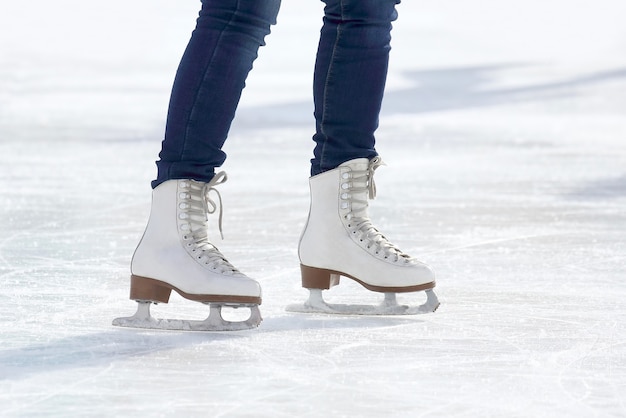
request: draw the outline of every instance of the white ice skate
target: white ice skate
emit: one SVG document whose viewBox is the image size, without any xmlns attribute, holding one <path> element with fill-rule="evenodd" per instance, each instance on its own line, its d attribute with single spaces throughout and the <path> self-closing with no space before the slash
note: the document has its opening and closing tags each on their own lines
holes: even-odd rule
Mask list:
<svg viewBox="0 0 626 418">
<path fill-rule="evenodd" d="M 209 240 L 207 234 L 207 214 L 217 211 L 217 205 L 208 195 L 213 191 L 219 199 L 219 226 L 221 234 L 221 197 L 214 187 L 226 181 L 227 175 L 221 171 L 208 183 L 191 180 L 168 180 L 153 190 L 152 207 L 147 227 L 132 259 L 130 299 L 137 301 L 139 305 L 136 314 L 130 317 L 114 319 L 113 325 L 131 327 L 157 329 L 211 331 L 241 330 L 257 327 L 262 320 L 258 307 L 261 303 L 261 288 L 257 282 L 238 271 Z M 207 319 L 200 321 L 156 319 L 150 315 L 150 303 L 168 303 L 172 289 L 187 299 L 210 305 L 210 313 Z M 221 315 L 221 307 L 250 308 L 250 315 L 247 320 L 239 322 L 225 321 Z"/>
<path fill-rule="evenodd" d="M 308 220 L 300 240 L 299 251 L 303 287 L 310 290 L 309 299 L 302 305 L 289 305 L 286 310 L 294 312 L 309 312 L 373 315 L 407 315 L 434 312 L 440 304 L 432 289 L 436 286 L 434 272 L 425 264 L 406 254 L 393 244 L 373 226 L 368 214 L 368 199 L 374 199 L 376 191 L 372 173 L 383 163 L 378 156 L 370 161 L 364 158 L 349 161 L 334 169 L 310 178 L 311 202 Z M 329 304 L 323 300 L 322 291 L 338 284 L 341 276 L 355 280 L 368 290 L 385 293 L 384 301 L 378 306 Z M 418 306 L 399 305 L 396 301 L 396 293 L 414 292 L 426 291 L 427 301 Z"/>
</svg>

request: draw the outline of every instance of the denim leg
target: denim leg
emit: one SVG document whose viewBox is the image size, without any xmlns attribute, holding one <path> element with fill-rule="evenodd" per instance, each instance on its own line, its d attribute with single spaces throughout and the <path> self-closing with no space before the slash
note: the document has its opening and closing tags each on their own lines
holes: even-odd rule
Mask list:
<svg viewBox="0 0 626 418">
<path fill-rule="evenodd" d="M 377 128 L 387 74 L 392 23 L 397 17 L 395 6 L 401 0 L 322 0 L 326 4 L 315 66 L 314 85 L 314 96 L 316 127 L 314 157 L 311 161 L 311 176 L 334 168 L 346 161 L 356 158 L 371 158 L 376 156 L 374 132 Z"/>
<path fill-rule="evenodd" d="M 248 74 L 257 55 L 258 48 L 263 45 L 265 36 L 270 33 L 270 26 L 275 23 L 281 0 L 203 0 L 197 24 L 182 58 L 175 79 L 170 100 L 165 135 L 157 164 L 158 172 L 157 179 L 151 183 L 153 188 L 170 179 L 194 179 L 200 181 L 209 181 L 214 175 L 214 168 L 221 166 L 227 157 L 221 149 L 227 137 Z"/>
</svg>

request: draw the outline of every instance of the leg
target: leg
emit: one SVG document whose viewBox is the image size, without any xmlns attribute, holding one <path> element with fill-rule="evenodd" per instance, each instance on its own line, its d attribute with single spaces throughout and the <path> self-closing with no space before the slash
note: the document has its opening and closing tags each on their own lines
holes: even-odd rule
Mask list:
<svg viewBox="0 0 626 418">
<path fill-rule="evenodd" d="M 387 294 L 382 308 L 370 309 L 358 308 L 359 313 L 412 313 L 433 312 L 439 304 L 431 289 L 435 287 L 435 276 L 430 267 L 405 253 L 387 239 L 371 222 L 368 212 L 368 200 L 375 197 L 374 172 L 383 162 L 376 154 L 374 134 L 377 126 L 387 73 L 391 24 L 396 17 L 395 6 L 399 0 L 324 0 L 326 4 L 324 21 L 316 63 L 314 89 L 317 132 L 314 137 L 316 144 L 310 179 L 311 202 L 309 216 L 299 244 L 302 286 L 311 290 L 311 297 L 303 311 L 347 312 L 345 307 L 324 305 L 320 291 L 339 284 L 341 276 L 354 280 L 369 290 Z M 394 294 L 398 292 L 427 291 L 427 304 L 415 309 L 397 306 Z"/>
<path fill-rule="evenodd" d="M 256 327 L 261 320 L 258 306 L 261 302 L 261 289 L 259 283 L 237 270 L 212 243 L 207 234 L 207 216 L 219 209 L 221 223 L 221 197 L 215 187 L 228 180 L 224 171 L 216 174 L 213 169 L 223 163 L 225 155 L 221 150 L 233 118 L 248 73 L 263 41 L 276 17 L 280 0 L 203 0 L 203 6 L 194 32 L 180 64 L 172 92 L 165 136 L 158 165 L 158 177 L 153 183 L 152 205 L 148 225 L 131 261 L 131 285 L 130 298 L 140 303 L 136 316 L 115 320 L 115 325 L 173 329 L 234 330 Z M 168 303 L 172 289 L 187 299 L 211 305 L 212 317 L 199 323 L 151 320 L 147 304 L 152 303 Z M 219 314 L 222 306 L 251 308 L 250 319 L 233 325 L 223 320 Z"/>
<path fill-rule="evenodd" d="M 383 97 L 389 59 L 391 23 L 397 16 L 395 6 L 400 0 L 323 0 L 326 4 L 315 68 L 314 93 L 316 132 L 313 138 L 316 144 L 310 174 L 315 175 L 334 168 L 346 161 L 357 158 L 373 158 L 376 154 L 374 133 L 378 126 L 378 118 Z"/>
<path fill-rule="evenodd" d="M 180 63 L 172 90 L 164 139 L 157 163 L 159 177 L 152 183 L 153 188 L 169 179 L 191 179 L 207 182 L 214 176 L 214 168 L 222 165 L 226 157 L 221 148 L 225 141 L 248 74 L 257 56 L 258 47 L 264 45 L 264 38 L 270 31 L 270 26 L 274 24 L 281 0 L 204 0 L 196 27 Z"/>
</svg>

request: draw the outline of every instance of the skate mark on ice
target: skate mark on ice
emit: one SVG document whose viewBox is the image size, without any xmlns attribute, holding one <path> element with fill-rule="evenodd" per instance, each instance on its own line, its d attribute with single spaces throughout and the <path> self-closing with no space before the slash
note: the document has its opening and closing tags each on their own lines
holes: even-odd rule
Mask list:
<svg viewBox="0 0 626 418">
<path fill-rule="evenodd" d="M 105 366 L 111 363 L 191 346 L 223 341 L 230 341 L 234 338 L 245 338 L 243 334 L 229 333 L 216 333 L 158 332 L 147 330 L 130 330 L 120 329 L 101 333 L 77 335 L 40 344 L 0 351 L 0 382 L 24 379 L 34 376 L 68 370 Z"/>
<path fill-rule="evenodd" d="M 385 316 L 379 315 L 330 315 L 293 315 L 288 313 L 283 316 L 271 316 L 265 319 L 259 330 L 261 334 L 278 332 L 293 331 L 335 330 L 360 328 L 370 331 L 373 329 L 387 329 L 391 327 L 403 326 L 423 322 L 414 316 L 404 315 Z"/>
<path fill-rule="evenodd" d="M 593 395 L 593 389 L 597 390 L 598 385 L 598 381 L 610 385 L 617 399 L 622 399 L 621 404 L 624 410 L 624 404 L 622 395 L 623 391 L 619 384 L 606 378 L 605 373 L 595 374 L 589 374 L 582 376 L 576 373 L 576 365 L 584 362 L 590 359 L 603 357 L 597 354 L 607 351 L 612 351 L 619 347 L 626 347 L 626 341 L 624 341 L 599 347 L 597 347 L 598 343 L 602 340 L 599 336 L 590 341 L 586 342 L 582 340 L 576 348 L 582 348 L 576 357 L 559 369 L 558 376 L 558 384 L 563 393 L 576 404 L 587 410 L 588 415 L 594 415 L 594 409 L 589 404 L 584 402 Z M 584 393 L 578 396 L 573 393 L 576 388 L 582 387 L 584 388 Z M 570 381 L 571 388 L 566 387 L 566 381 Z M 604 371 L 606 373 L 611 373 L 611 368 Z M 585 364 L 581 364 L 577 367 L 583 368 Z M 565 375 L 572 370 L 575 371 L 569 375 Z M 588 345 L 588 347 L 579 347 L 582 345 Z"/>
<path fill-rule="evenodd" d="M 474 243 L 453 247 L 430 251 L 420 253 L 423 255 L 439 254 L 448 252 L 453 251 L 476 247 L 485 246 L 507 242 L 519 241 L 537 238 L 554 237 L 560 237 L 566 235 L 574 235 L 574 232 L 565 232 L 561 233 L 537 234 L 510 237 L 490 240 L 482 241 Z"/>
<path fill-rule="evenodd" d="M 26 410 L 62 394 L 67 393 L 71 390 L 82 386 L 90 382 L 95 381 L 102 376 L 107 375 L 110 371 L 114 369 L 114 365 L 110 363 L 110 365 L 94 374 L 82 379 L 80 379 L 70 384 L 61 385 L 60 388 L 58 383 L 54 385 L 54 390 L 48 392 L 44 395 L 33 401 L 8 410 L 2 411 L 5 413 L 14 413 L 22 410 Z"/>
</svg>

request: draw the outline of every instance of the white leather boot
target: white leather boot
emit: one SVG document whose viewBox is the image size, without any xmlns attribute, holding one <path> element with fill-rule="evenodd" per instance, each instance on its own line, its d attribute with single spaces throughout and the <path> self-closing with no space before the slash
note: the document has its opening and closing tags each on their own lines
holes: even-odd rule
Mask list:
<svg viewBox="0 0 626 418">
<path fill-rule="evenodd" d="M 113 325 L 150 328 L 209 330 L 224 330 L 247 329 L 259 325 L 261 319 L 258 307 L 261 302 L 261 289 L 259 283 L 238 271 L 209 240 L 207 234 L 207 215 L 216 212 L 217 205 L 209 196 L 210 191 L 218 195 L 220 207 L 219 220 L 221 233 L 221 197 L 214 187 L 226 181 L 226 173 L 220 172 L 208 183 L 191 180 L 168 180 L 154 189 L 150 217 L 144 234 L 132 258 L 130 298 L 141 303 L 134 317 L 116 319 Z M 168 303 L 172 289 L 187 299 L 212 305 L 211 316 L 205 321 L 154 320 L 149 313 L 149 303 Z M 241 322 L 228 322 L 221 318 L 221 306 L 248 307 L 252 310 L 249 320 Z"/>
<path fill-rule="evenodd" d="M 261 303 L 261 288 L 257 282 L 241 273 L 227 261 L 221 253 L 209 240 L 207 234 L 207 214 L 216 211 L 216 204 L 208 198 L 209 191 L 216 191 L 213 187 L 226 181 L 226 174 L 222 172 L 216 175 L 209 184 L 192 180 L 170 180 L 163 183 L 153 190 L 152 209 L 146 230 L 134 254 L 131 264 L 132 281 L 131 288 L 131 300 L 148 300 L 167 303 L 170 290 L 175 290 L 185 298 L 202 302 Z"/>
<path fill-rule="evenodd" d="M 373 179 L 374 170 L 382 164 L 380 157 L 376 157 L 370 161 L 365 158 L 348 161 L 336 168 L 310 178 L 311 203 L 309 217 L 299 244 L 299 254 L 301 265 L 303 287 L 310 289 L 327 289 L 339 283 L 339 277 L 343 276 L 355 280 L 369 290 L 388 293 L 421 291 L 431 289 L 435 286 L 435 277 L 433 271 L 425 264 L 406 254 L 390 242 L 372 225 L 368 213 L 368 198 L 375 198 L 375 187 Z"/>
</svg>

